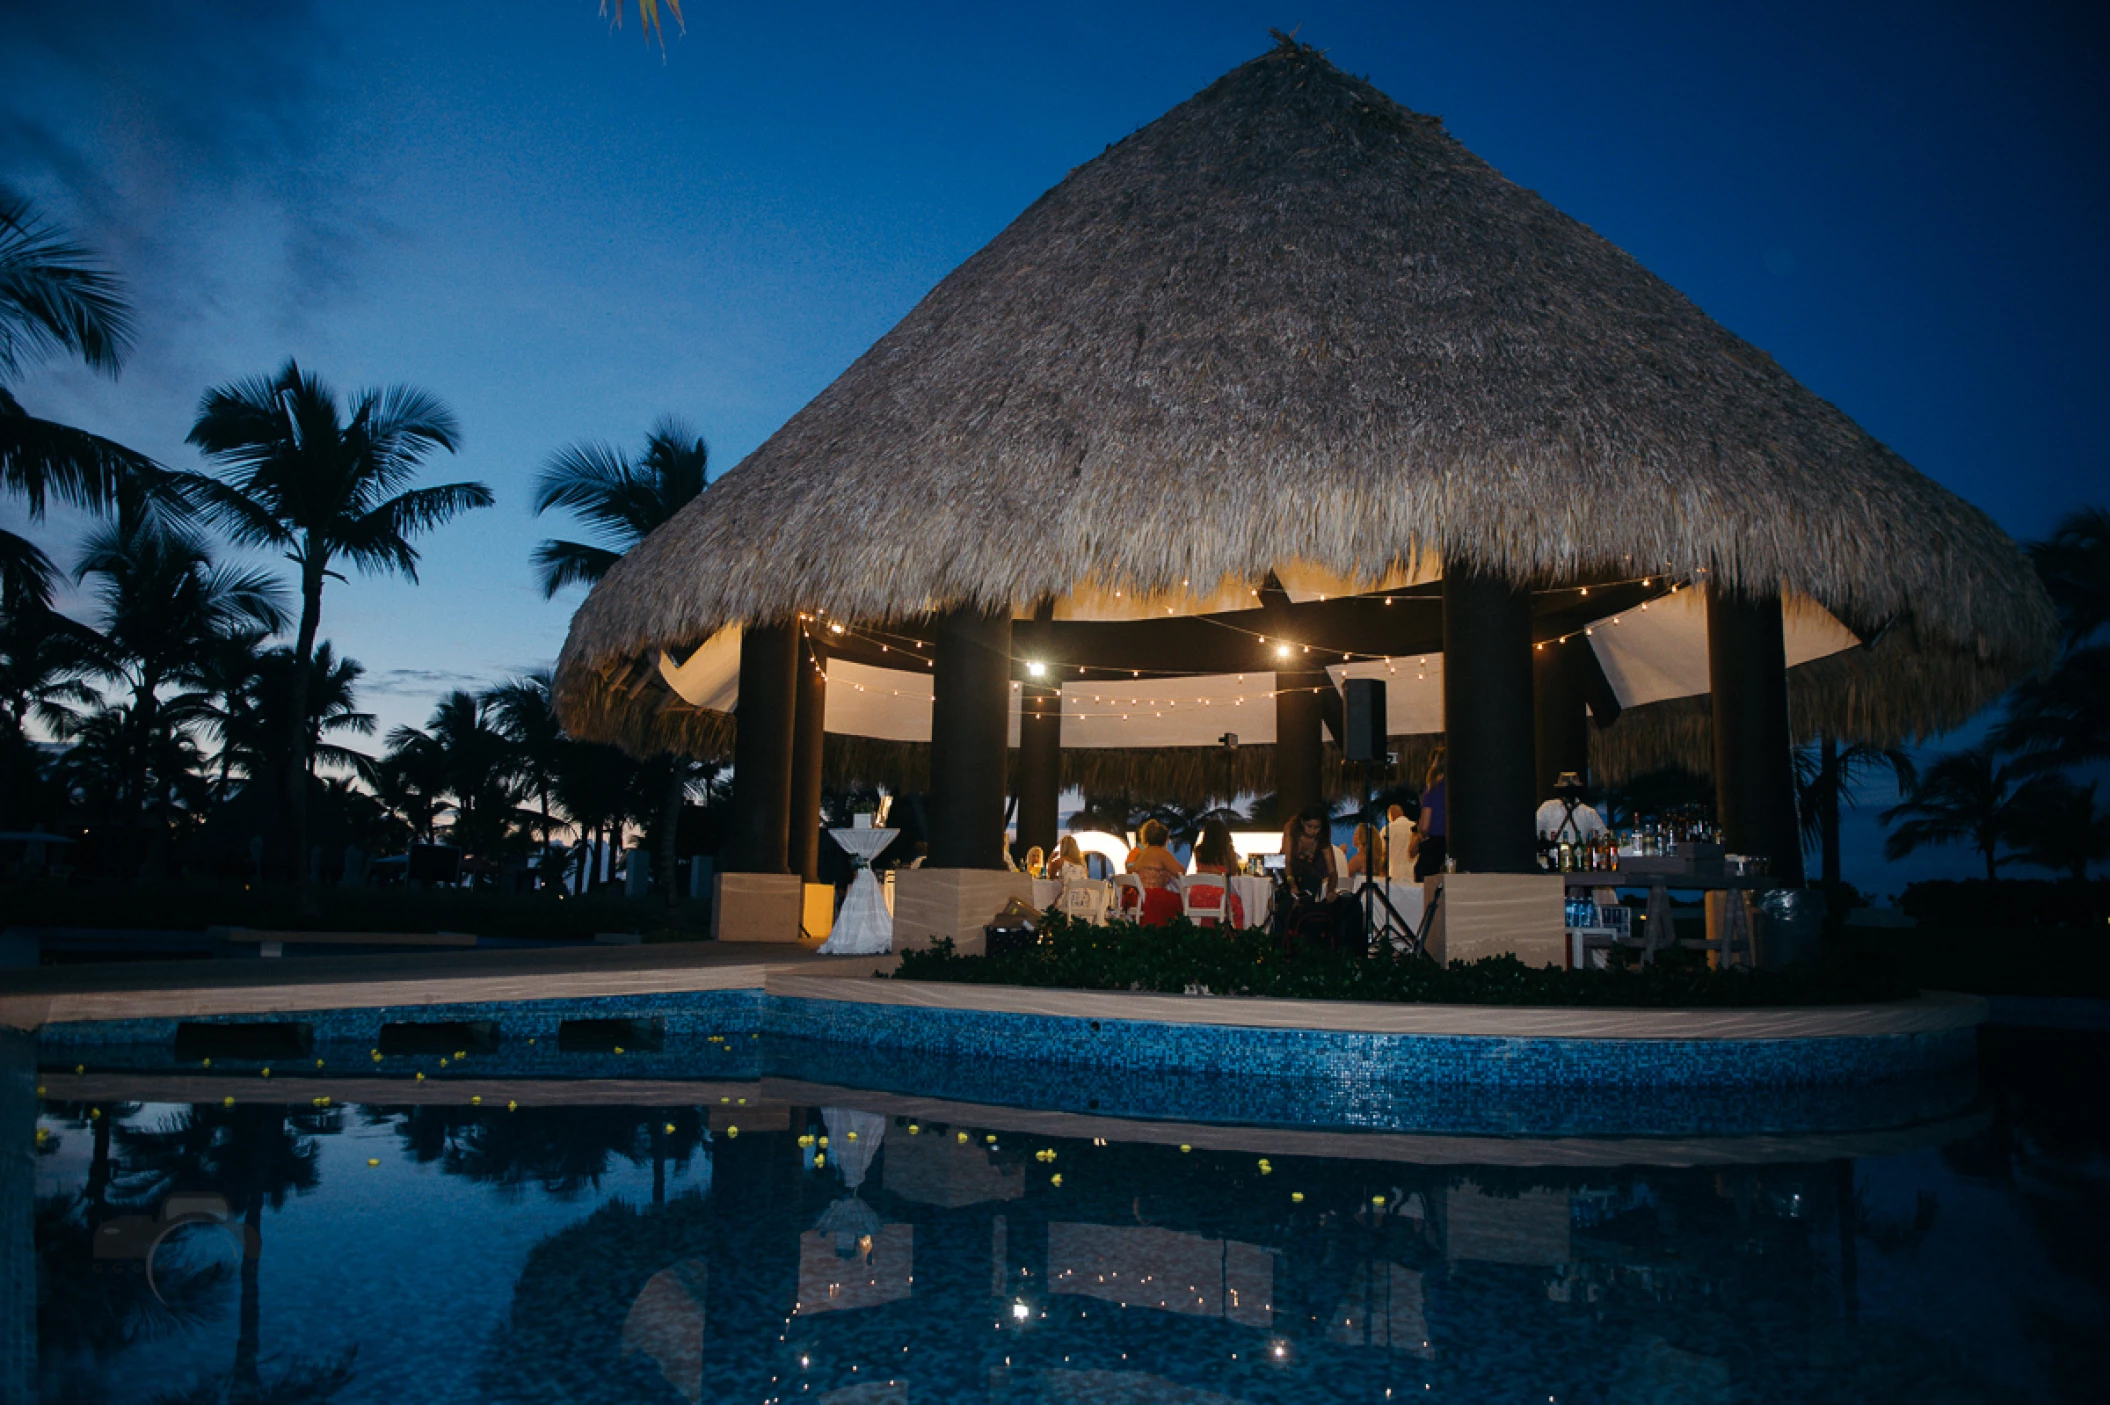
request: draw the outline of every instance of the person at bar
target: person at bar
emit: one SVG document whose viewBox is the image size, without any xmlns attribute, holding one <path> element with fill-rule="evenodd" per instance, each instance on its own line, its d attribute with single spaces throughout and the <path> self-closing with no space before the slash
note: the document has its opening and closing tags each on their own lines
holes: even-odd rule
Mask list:
<svg viewBox="0 0 2110 1405">
<path fill-rule="evenodd" d="M 1556 780 L 1553 796 L 1544 802 L 1536 812 L 1535 827 L 1539 834 L 1549 836 L 1555 844 L 1564 839 L 1572 843 L 1582 843 L 1603 834 L 1608 826 L 1598 810 L 1583 801 L 1584 784 L 1576 772 L 1562 772 Z"/>
<path fill-rule="evenodd" d="M 1416 821 L 1409 853 L 1414 862 L 1412 877 L 1423 882 L 1444 871 L 1447 854 L 1447 801 L 1443 751 L 1439 748 L 1431 757 L 1425 774 L 1420 813 Z"/>
<path fill-rule="evenodd" d="M 1035 845 L 1028 848 L 1024 861 L 1024 871 L 1031 877 L 1037 879 L 1045 877 L 1045 852 L 1041 846 Z"/>
</svg>

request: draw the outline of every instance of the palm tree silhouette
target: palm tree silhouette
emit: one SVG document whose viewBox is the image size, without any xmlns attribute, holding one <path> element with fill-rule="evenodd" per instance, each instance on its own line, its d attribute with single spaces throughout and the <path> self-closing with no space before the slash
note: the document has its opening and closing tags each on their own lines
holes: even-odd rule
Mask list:
<svg viewBox="0 0 2110 1405">
<path fill-rule="evenodd" d="M 1795 754 L 1795 776 L 1801 832 L 1805 846 L 1815 842 L 1820 854 L 1820 881 L 1827 891 L 1836 891 L 1842 884 L 1840 834 L 1841 807 L 1853 807 L 1853 789 L 1864 777 L 1886 772 L 1902 793 L 1911 789 L 1917 778 L 1916 762 L 1904 751 L 1854 743 L 1841 748 L 1834 737 L 1827 735 Z"/>
<path fill-rule="evenodd" d="M 2036 778 L 2022 787 L 2015 798 L 2011 829 L 2016 861 L 2066 875 L 2078 882 L 2086 879 L 2088 867 L 2110 860 L 2110 813 L 2099 809 L 2096 804 L 2097 782 L 2080 785 L 2057 775 Z"/>
<path fill-rule="evenodd" d="M 705 440 L 681 419 L 667 415 L 651 426 L 642 456 L 633 462 L 623 451 L 602 443 L 576 444 L 560 450 L 549 458 L 535 484 L 534 513 L 565 509 L 594 531 L 599 543 L 549 538 L 536 547 L 533 559 L 546 599 L 569 585 L 597 583 L 627 551 L 694 500 L 707 484 L 709 451 Z M 679 901 L 679 886 L 674 880 L 678 823 L 690 787 L 698 778 L 695 767 L 670 751 L 662 756 L 658 858 L 665 901 L 670 908 Z"/>
<path fill-rule="evenodd" d="M 387 735 L 392 753 L 416 752 L 454 801 L 453 841 L 472 851 L 486 850 L 503 840 L 513 815 L 515 755 L 488 705 L 464 690 L 453 690 L 436 705 L 424 731 L 401 725 Z"/>
<path fill-rule="evenodd" d="M 2035 565 L 2060 614 L 2065 642 L 2062 657 L 2049 675 L 2026 680 L 2010 695 L 2007 718 L 1994 732 L 1996 744 L 2017 754 L 2020 769 L 2038 772 L 2110 758 L 2110 644 L 2096 640 L 2110 620 L 2110 510 L 2094 507 L 2076 510 L 2062 519 L 2051 537 L 2030 547 Z"/>
<path fill-rule="evenodd" d="M 1894 862 L 1923 847 L 1968 843 L 1981 854 L 1987 880 L 1996 879 L 1998 865 L 2008 859 L 1997 852 L 2011 840 L 2016 811 L 2018 777 L 2011 766 L 2003 764 L 1995 747 L 1989 743 L 1941 757 L 1920 774 L 1902 802 L 1880 814 L 1883 824 L 1895 826 L 1885 841 L 1885 857 Z"/>
<path fill-rule="evenodd" d="M 23 497 L 31 520 L 41 520 L 51 497 L 98 510 L 113 504 L 129 485 L 148 485 L 161 472 L 151 460 L 99 436 L 31 416 L 5 387 L 32 364 L 58 353 L 76 356 L 93 370 L 115 375 L 133 339 L 131 315 L 120 280 L 96 264 L 91 254 L 38 215 L 28 199 L 0 185 L 0 484 Z M 48 557 L 33 543 L 11 532 L 0 531 L 0 607 L 12 611 L 27 605 L 47 605 L 58 574 Z"/>
<path fill-rule="evenodd" d="M 543 668 L 512 679 L 485 692 L 480 699 L 497 731 L 506 739 L 512 749 L 516 770 L 527 793 L 534 798 L 537 808 L 532 822 L 545 845 L 556 822 L 550 807 L 557 782 L 569 761 L 570 744 L 556 721 L 552 703 L 553 672 Z"/>
<path fill-rule="evenodd" d="M 129 864 L 147 797 L 151 755 L 166 745 L 164 738 L 199 720 L 206 701 L 194 693 L 163 699 L 163 687 L 201 684 L 217 649 L 233 634 L 279 629 L 283 621 L 278 585 L 265 573 L 215 565 L 203 541 L 190 533 L 144 520 L 111 524 L 93 533 L 84 546 L 75 578 L 91 587 L 97 603 L 99 628 L 93 646 L 94 672 L 128 691 L 121 736 L 120 851 Z"/>
<path fill-rule="evenodd" d="M 234 382 L 207 391 L 188 439 L 225 472 L 225 478 L 183 474 L 179 484 L 190 502 L 242 544 L 283 548 L 299 569 L 301 610 L 294 650 L 293 693 L 285 724 L 282 788 L 286 840 L 280 866 L 305 887 L 307 738 L 306 720 L 324 583 L 339 558 L 368 573 L 398 573 L 415 582 L 418 554 L 410 539 L 469 510 L 492 505 L 492 492 L 479 481 L 413 488 L 409 485 L 433 449 L 455 450 L 461 436 L 451 411 L 429 392 L 403 385 L 359 392 L 342 413 L 336 392 L 289 359 L 276 375 Z"/>
</svg>

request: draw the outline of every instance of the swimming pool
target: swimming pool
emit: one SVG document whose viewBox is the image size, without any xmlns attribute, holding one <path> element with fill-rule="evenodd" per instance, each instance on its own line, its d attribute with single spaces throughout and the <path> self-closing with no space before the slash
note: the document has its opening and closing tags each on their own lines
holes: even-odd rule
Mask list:
<svg viewBox="0 0 2110 1405">
<path fill-rule="evenodd" d="M 2103 1039 L 1990 1033 L 1974 1085 L 1876 1130 L 1620 1136 L 1613 1110 L 1589 1112 L 1595 1136 L 1284 1125 L 1109 1115 L 1058 1095 L 1009 1107 L 903 1082 L 851 1052 L 804 1048 L 793 1063 L 740 1049 L 679 1077 L 551 1079 L 531 1069 L 457 1083 L 400 1072 L 209 1075 L 171 1067 L 33 1068 L 33 1044 L 10 1036 L 5 1116 L 16 1153 L 6 1188 L 10 1372 L 24 1399 L 438 1401 L 1172 1401 L 2038 1399 L 2088 1389 L 2101 1379 L 2109 1138 L 2084 1099 L 2110 1066 Z M 1634 1111 L 1631 1091 L 1592 1094 Z"/>
</svg>

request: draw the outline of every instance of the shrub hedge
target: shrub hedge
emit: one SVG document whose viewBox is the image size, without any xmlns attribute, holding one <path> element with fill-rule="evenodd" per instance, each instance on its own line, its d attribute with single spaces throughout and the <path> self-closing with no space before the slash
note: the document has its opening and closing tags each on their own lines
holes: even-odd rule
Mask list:
<svg viewBox="0 0 2110 1405">
<path fill-rule="evenodd" d="M 949 940 L 902 954 L 894 979 L 1059 988 L 1309 999 L 1519 1006 L 1693 1007 L 1818 1005 L 1901 999 L 1916 992 L 1897 967 L 1857 952 L 1786 971 L 1714 971 L 1698 953 L 1680 950 L 1662 955 L 1653 965 L 1577 972 L 1528 967 L 1511 955 L 1444 967 L 1422 958 L 1285 951 L 1269 932 L 1200 928 L 1183 919 L 1158 928 L 1123 921 L 1097 926 L 1050 916 L 1032 947 L 999 957 L 960 955 Z"/>
</svg>

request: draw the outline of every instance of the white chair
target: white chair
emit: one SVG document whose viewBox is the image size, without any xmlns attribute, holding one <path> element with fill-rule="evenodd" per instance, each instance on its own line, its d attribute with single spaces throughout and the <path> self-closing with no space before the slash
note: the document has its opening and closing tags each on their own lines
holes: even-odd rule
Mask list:
<svg viewBox="0 0 2110 1405">
<path fill-rule="evenodd" d="M 1115 915 L 1140 920 L 1143 906 L 1143 885 L 1140 876 L 1132 874 L 1116 874 L 1113 878 Z"/>
<path fill-rule="evenodd" d="M 1099 880 L 1081 879 L 1065 883 L 1055 905 L 1057 911 L 1067 918 L 1095 924 L 1104 924 L 1108 907 L 1112 899 L 1112 886 Z"/>
<path fill-rule="evenodd" d="M 1200 923 L 1220 924 L 1227 921 L 1230 903 L 1230 886 L 1228 878 L 1222 875 L 1192 873 L 1181 876 L 1180 887 L 1183 914 L 1188 920 Z"/>
</svg>

